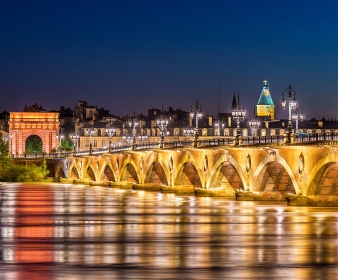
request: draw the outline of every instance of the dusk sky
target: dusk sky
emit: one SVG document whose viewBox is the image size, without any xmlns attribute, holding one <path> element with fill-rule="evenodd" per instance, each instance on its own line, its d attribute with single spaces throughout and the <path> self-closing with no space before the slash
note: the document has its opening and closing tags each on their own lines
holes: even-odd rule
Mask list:
<svg viewBox="0 0 338 280">
<path fill-rule="evenodd" d="M 276 118 L 286 118 L 288 113 L 280 108 L 281 93 L 290 84 L 297 93 L 296 97 L 303 109 L 306 117 L 338 117 L 338 1 L 296 1 L 253 0 L 215 1 L 166 0 L 140 1 L 30 1 L 0 0 L 0 92 L 1 96 L 0 111 L 22 111 L 25 105 L 39 104 L 48 110 L 57 110 L 62 106 L 75 108 L 78 100 L 83 100 L 99 108 L 103 107 L 119 117 L 133 112 L 147 114 L 147 109 L 156 108 L 190 110 L 190 106 L 197 98 L 202 105 L 204 114 L 216 115 L 218 106 L 218 89 L 220 72 L 220 112 L 229 112 L 234 92 L 240 92 L 240 103 L 247 109 L 248 117 L 253 116 L 253 108 L 257 104 L 265 79 L 269 81 L 271 95 L 276 107 Z"/>
</svg>

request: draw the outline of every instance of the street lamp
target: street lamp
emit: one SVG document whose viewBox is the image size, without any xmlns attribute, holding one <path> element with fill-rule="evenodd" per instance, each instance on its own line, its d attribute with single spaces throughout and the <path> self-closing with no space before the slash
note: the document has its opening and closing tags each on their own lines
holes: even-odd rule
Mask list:
<svg viewBox="0 0 338 280">
<path fill-rule="evenodd" d="M 107 128 L 106 131 L 110 138 L 109 141 L 109 153 L 111 152 L 112 144 L 112 136 L 115 135 L 116 129 L 114 128 Z"/>
<path fill-rule="evenodd" d="M 239 143 L 240 138 L 241 134 L 240 126 L 240 122 L 244 120 L 246 112 L 245 113 L 244 105 L 241 109 L 239 102 L 239 92 L 238 95 L 238 104 L 236 108 L 235 108 L 231 111 L 233 119 L 234 119 L 237 124 L 236 133 L 235 144 L 238 145 Z"/>
<path fill-rule="evenodd" d="M 133 116 L 132 114 L 128 120 L 128 123 L 129 125 L 132 129 L 132 149 L 135 150 L 136 146 L 136 128 L 139 124 L 139 122 L 136 115 L 135 110 L 133 114 Z M 127 141 L 128 143 L 128 140 Z"/>
<path fill-rule="evenodd" d="M 286 143 L 290 143 L 291 141 L 291 135 L 293 127 L 292 124 L 292 109 L 295 109 L 297 105 L 296 98 L 296 93 L 291 87 L 291 85 L 289 85 L 287 89 L 285 89 L 282 93 L 282 99 L 281 104 L 283 109 L 287 108 L 286 107 L 287 100 L 285 98 L 284 93 L 287 94 L 287 98 L 289 103 L 289 117 L 288 121 L 287 134 Z"/>
<path fill-rule="evenodd" d="M 215 128 L 217 131 L 218 141 L 220 137 L 220 129 L 223 128 L 224 128 L 224 124 L 223 120 L 221 120 L 220 114 L 219 116 L 218 114 L 217 119 L 214 124 Z"/>
<path fill-rule="evenodd" d="M 123 141 L 127 141 L 126 142 L 128 145 L 131 141 L 132 143 L 132 138 L 133 137 L 129 136 L 128 132 L 125 132 L 122 137 Z"/>
<path fill-rule="evenodd" d="M 139 141 L 142 143 L 148 139 L 148 137 L 144 132 L 143 130 L 142 132 L 138 137 Z"/>
<path fill-rule="evenodd" d="M 190 127 L 186 128 L 184 128 L 183 131 L 184 135 L 188 138 L 188 141 L 190 141 L 190 136 L 194 133 L 194 129 Z"/>
<path fill-rule="evenodd" d="M 248 122 L 249 127 L 250 127 L 252 132 L 252 136 L 254 136 L 256 132 L 260 125 L 260 121 L 256 119 L 250 119 Z"/>
<path fill-rule="evenodd" d="M 94 129 L 92 128 L 94 127 L 90 127 L 88 131 L 88 127 L 86 130 L 86 135 L 88 135 L 87 133 L 89 132 L 90 139 L 89 143 L 90 141 L 89 146 L 89 155 L 92 155 L 92 137 L 95 133 Z"/>
<path fill-rule="evenodd" d="M 70 137 L 73 143 L 73 153 L 75 157 L 76 154 L 76 150 L 78 149 L 76 149 L 78 145 L 77 145 L 79 137 L 79 135 L 75 134 L 77 135 L 71 135 Z"/>
<path fill-rule="evenodd" d="M 59 134 L 58 132 L 56 135 L 56 138 L 58 142 L 58 151 L 61 151 L 61 146 L 62 140 L 64 137 L 65 136 L 61 133 Z"/>
<path fill-rule="evenodd" d="M 159 147 L 162 148 L 164 147 L 164 142 L 165 130 L 169 122 L 169 120 L 162 115 L 161 115 L 159 119 L 157 119 L 157 124 L 160 130 L 160 136 Z"/>
<path fill-rule="evenodd" d="M 198 143 L 198 119 L 201 119 L 202 117 L 202 105 L 196 99 L 196 102 L 191 105 L 191 110 L 190 115 L 191 119 L 193 119 L 195 115 L 196 121 L 195 132 L 194 143 L 193 141 L 194 147 L 197 147 Z"/>
<path fill-rule="evenodd" d="M 296 123 L 296 133 L 298 133 L 298 120 L 299 120 L 303 121 L 304 119 L 303 109 L 302 108 L 302 113 L 299 113 L 298 110 L 303 106 L 298 106 L 300 107 L 294 108 L 292 115 L 292 121 L 293 119 Z"/>
</svg>

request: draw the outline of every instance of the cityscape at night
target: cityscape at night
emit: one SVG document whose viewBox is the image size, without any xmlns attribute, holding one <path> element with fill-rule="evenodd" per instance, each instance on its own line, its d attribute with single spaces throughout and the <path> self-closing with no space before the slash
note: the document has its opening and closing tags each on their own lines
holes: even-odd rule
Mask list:
<svg viewBox="0 0 338 280">
<path fill-rule="evenodd" d="M 337 118 L 338 86 L 338 19 L 336 15 L 338 2 L 313 0 L 281 1 L 255 0 L 177 0 L 45 1 L 1 0 L 0 5 L 0 238 L 0 280 L 61 279 L 197 279 L 338 279 L 338 248 L 337 244 L 338 206 L 338 122 Z"/>
</svg>

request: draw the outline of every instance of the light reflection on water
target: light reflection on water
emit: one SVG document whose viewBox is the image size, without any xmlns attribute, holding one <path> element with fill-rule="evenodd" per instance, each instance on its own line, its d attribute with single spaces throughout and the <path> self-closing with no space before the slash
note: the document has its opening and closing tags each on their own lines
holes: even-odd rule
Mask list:
<svg viewBox="0 0 338 280">
<path fill-rule="evenodd" d="M 283 204 L 248 202 L 239 202 L 218 198 L 186 196 L 178 196 L 153 192 L 134 191 L 75 185 L 51 184 L 7 184 L 0 187 L 1 216 L 0 225 L 0 279 L 183 279 L 324 279 L 337 279 L 338 273 L 336 266 L 338 257 L 337 242 L 338 216 L 336 208 L 289 207 Z"/>
</svg>

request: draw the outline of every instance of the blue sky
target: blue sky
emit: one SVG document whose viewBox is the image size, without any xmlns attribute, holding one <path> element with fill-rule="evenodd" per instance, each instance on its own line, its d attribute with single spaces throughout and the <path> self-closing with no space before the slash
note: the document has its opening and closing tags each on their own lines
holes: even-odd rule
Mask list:
<svg viewBox="0 0 338 280">
<path fill-rule="evenodd" d="M 37 103 L 49 110 L 63 106 L 75 108 L 78 100 L 86 100 L 89 104 L 109 109 L 111 113 L 121 116 L 134 112 L 147 114 L 147 109 L 160 107 L 188 110 L 196 98 L 201 103 L 205 114 L 216 115 L 218 106 L 218 77 L 220 73 L 220 112 L 229 112 L 234 92 L 240 92 L 240 102 L 248 111 L 248 116 L 252 115 L 265 79 L 269 81 L 271 95 L 276 106 L 277 118 L 286 118 L 288 113 L 280 109 L 281 92 L 290 84 L 297 93 L 297 99 L 304 110 L 306 117 L 337 117 L 338 85 L 338 1 L 265 1 L 261 0 L 215 1 L 172 1 L 30 1 L 0 0 L 0 92 L 1 96 L 0 111 L 20 111 L 27 105 Z"/>
</svg>

